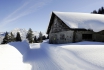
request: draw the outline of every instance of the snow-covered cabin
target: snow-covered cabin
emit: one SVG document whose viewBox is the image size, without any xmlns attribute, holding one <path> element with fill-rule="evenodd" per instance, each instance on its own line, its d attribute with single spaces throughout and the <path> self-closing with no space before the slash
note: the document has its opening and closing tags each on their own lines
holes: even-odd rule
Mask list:
<svg viewBox="0 0 104 70">
<path fill-rule="evenodd" d="M 75 42 L 84 41 L 82 40 L 91 41 L 98 41 L 103 42 L 104 40 L 104 15 L 97 14 L 83 13 L 66 12 L 65 12 L 52 12 L 49 24 L 47 31 L 47 34 L 49 34 L 49 42 L 52 43 L 64 43 Z"/>
</svg>

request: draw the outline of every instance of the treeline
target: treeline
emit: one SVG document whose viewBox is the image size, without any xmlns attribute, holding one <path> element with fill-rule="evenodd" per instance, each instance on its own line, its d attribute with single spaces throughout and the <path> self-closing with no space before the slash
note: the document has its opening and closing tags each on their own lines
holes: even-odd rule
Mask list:
<svg viewBox="0 0 104 70">
<path fill-rule="evenodd" d="M 27 33 L 26 38 L 29 43 L 39 43 L 44 42 L 42 41 L 49 38 L 44 35 L 43 36 L 41 32 L 39 33 L 39 37 L 37 39 L 37 37 L 33 35 L 33 32 L 31 28 L 30 28 Z M 12 32 L 10 33 L 6 32 L 2 42 L 1 44 L 6 44 L 10 42 L 13 42 L 22 41 L 21 36 L 19 32 L 17 32 L 16 37 L 14 36 Z"/>
<path fill-rule="evenodd" d="M 93 10 L 94 11 L 90 13 L 97 14 L 104 14 L 104 7 L 102 7 L 97 10 L 99 11 Z"/>
</svg>

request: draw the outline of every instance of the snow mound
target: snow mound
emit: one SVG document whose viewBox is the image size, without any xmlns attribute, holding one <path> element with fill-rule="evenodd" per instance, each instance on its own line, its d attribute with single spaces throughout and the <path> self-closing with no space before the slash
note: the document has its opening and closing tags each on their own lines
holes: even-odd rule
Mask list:
<svg viewBox="0 0 104 70">
<path fill-rule="evenodd" d="M 66 49 L 71 52 L 79 59 L 85 62 L 90 65 L 92 65 L 92 67 L 90 67 L 90 69 L 87 70 L 91 70 L 91 68 L 96 67 L 99 68 L 95 70 L 103 70 L 104 68 L 104 60 L 103 62 L 104 58 L 104 46 L 99 45 L 101 46 L 97 45 L 92 46 L 90 45 L 83 45 L 85 46 L 77 45 L 78 46 L 74 45 L 68 46 L 69 45 L 65 46 L 60 46 L 65 49 Z"/>
<path fill-rule="evenodd" d="M 24 56 L 25 58 L 27 51 L 28 53 L 29 47 L 29 45 L 25 42 L 15 42 L 13 43 L 12 43 L 4 45 L 0 45 L 0 70 L 31 70 L 31 65 L 23 62 Z"/>
<path fill-rule="evenodd" d="M 54 12 L 65 24 L 71 28 L 80 28 L 91 29 L 96 32 L 98 32 L 102 30 L 104 30 L 104 19 L 103 21 L 104 15 L 98 14 L 82 13 L 78 13 L 70 12 Z"/>
<path fill-rule="evenodd" d="M 73 45 L 69 44 L 48 44 L 47 42 L 48 40 L 40 44 L 33 44 L 29 45 L 31 46 L 31 53 L 29 54 L 29 58 L 30 60 L 29 61 L 32 66 L 32 70 L 104 70 L 104 46 L 102 45 L 100 45 L 101 44 L 100 42 L 98 43 L 99 45 L 76 45 L 77 44 L 76 42 L 74 46 L 74 42 Z M 91 44 L 93 42 L 89 43 L 91 42 L 86 42 L 87 44 Z M 80 42 L 80 44 L 82 43 L 83 44 L 83 42 Z M 34 54 L 35 55 L 30 55 L 30 54 Z M 95 41 L 95 44 L 97 43 Z"/>
<path fill-rule="evenodd" d="M 103 42 L 89 42 L 87 41 L 75 43 L 69 44 L 71 43 L 65 44 L 48 44 L 48 40 L 44 40 L 44 42 L 42 43 L 33 43 L 29 45 L 26 41 L 20 42 L 14 42 L 4 45 L 0 45 L 0 70 L 104 70 L 104 49 Z M 97 45 L 91 45 L 91 43 L 94 44 L 94 43 Z M 84 45 L 85 43 L 90 45 Z"/>
<path fill-rule="evenodd" d="M 28 43 L 26 42 L 28 41 L 25 41 L 21 42 L 12 42 L 8 44 L 14 47 L 23 55 L 24 55 L 28 52 L 30 48 Z"/>
</svg>

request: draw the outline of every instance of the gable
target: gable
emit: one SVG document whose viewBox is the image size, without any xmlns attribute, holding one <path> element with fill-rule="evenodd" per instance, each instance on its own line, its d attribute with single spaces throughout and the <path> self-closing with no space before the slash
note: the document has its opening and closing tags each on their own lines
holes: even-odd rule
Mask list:
<svg viewBox="0 0 104 70">
<path fill-rule="evenodd" d="M 54 18 L 52 22 L 53 22 L 50 28 L 51 28 L 49 33 L 55 33 L 64 31 L 68 31 L 69 29 L 69 28 L 61 19 L 56 16 L 54 16 Z"/>
</svg>

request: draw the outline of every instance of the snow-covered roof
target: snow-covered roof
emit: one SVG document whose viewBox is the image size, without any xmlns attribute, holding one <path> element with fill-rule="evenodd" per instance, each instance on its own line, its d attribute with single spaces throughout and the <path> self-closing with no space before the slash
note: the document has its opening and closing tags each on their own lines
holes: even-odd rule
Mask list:
<svg viewBox="0 0 104 70">
<path fill-rule="evenodd" d="M 59 17 L 65 24 L 71 28 L 81 28 L 90 29 L 94 31 L 94 32 L 98 32 L 102 30 L 104 30 L 104 15 L 98 14 L 82 13 L 68 12 L 52 12 Z"/>
</svg>

